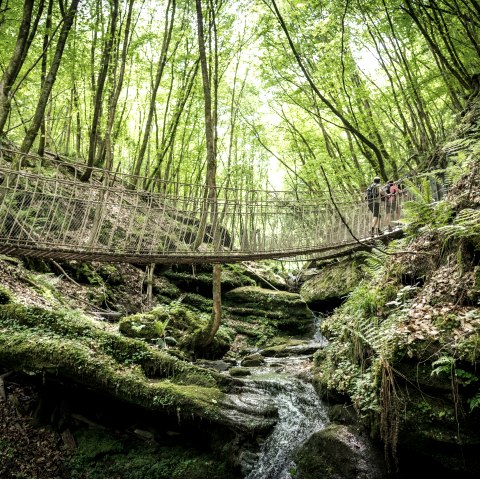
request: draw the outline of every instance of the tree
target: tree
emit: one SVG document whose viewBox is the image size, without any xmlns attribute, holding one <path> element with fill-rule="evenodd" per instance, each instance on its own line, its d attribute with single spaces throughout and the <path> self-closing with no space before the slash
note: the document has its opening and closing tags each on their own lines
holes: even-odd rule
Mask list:
<svg viewBox="0 0 480 479">
<path fill-rule="evenodd" d="M 54 56 L 48 73 L 42 86 L 35 113 L 32 121 L 28 129 L 21 146 L 21 151 L 25 153 L 29 152 L 37 135 L 43 119 L 47 102 L 56 79 L 57 72 L 59 68 L 63 53 L 67 40 L 78 6 L 79 0 L 73 0 L 63 18 L 63 24 L 59 36 Z"/>
<path fill-rule="evenodd" d="M 94 103 L 92 123 L 90 129 L 87 168 L 82 178 L 83 181 L 88 181 L 91 175 L 93 166 L 97 163 L 100 167 L 97 149 L 98 143 L 100 120 L 103 109 L 103 94 L 112 55 L 112 50 L 116 34 L 118 14 L 118 0 L 109 0 L 110 8 L 109 29 L 104 44 L 100 69 L 98 77 L 95 83 L 96 87 L 94 98 Z M 100 148 L 100 153 L 103 151 Z"/>
<path fill-rule="evenodd" d="M 0 136 L 4 135 L 4 129 L 10 109 L 11 99 L 11 94 L 14 83 L 25 61 L 27 54 L 29 48 L 36 29 L 36 23 L 32 29 L 32 16 L 34 0 L 25 0 L 23 10 L 23 16 L 19 27 L 16 44 L 8 65 L 4 72 L 0 81 Z M 43 7 L 43 2 L 41 2 L 39 8 L 39 12 L 38 19 Z"/>
<path fill-rule="evenodd" d="M 216 232 L 218 208 L 217 204 L 216 181 L 216 170 L 217 166 L 216 151 L 216 110 L 212 103 L 212 86 L 208 68 L 205 44 L 204 23 L 201 0 L 196 0 L 198 39 L 204 98 L 204 107 L 205 129 L 207 161 L 206 181 L 204 201 L 204 205 L 202 209 L 200 225 L 194 245 L 197 249 L 203 239 L 209 208 L 211 212 L 212 230 Z M 201 342 L 201 346 L 206 346 L 212 342 L 221 324 L 221 264 L 213 264 L 213 310 L 211 319 L 205 330 L 205 334 Z M 213 30 L 215 31 L 215 24 L 214 9 L 210 8 L 210 12 L 213 16 L 212 21 Z M 214 78 L 216 81 L 216 51 L 214 57 Z M 213 90 L 216 95 L 217 84 L 215 80 Z M 218 238 L 214 237 L 214 243 L 217 244 Z M 216 35 L 212 41 L 216 42 Z"/>
<path fill-rule="evenodd" d="M 148 113 L 140 148 L 135 164 L 134 171 L 134 175 L 138 176 L 140 173 L 148 143 L 150 136 L 157 97 L 157 94 L 164 71 L 167 59 L 167 55 L 171 40 L 175 16 L 176 6 L 176 0 L 169 0 L 167 6 L 165 13 L 165 23 L 161 51 L 159 56 L 155 78 L 152 88 Z"/>
</svg>

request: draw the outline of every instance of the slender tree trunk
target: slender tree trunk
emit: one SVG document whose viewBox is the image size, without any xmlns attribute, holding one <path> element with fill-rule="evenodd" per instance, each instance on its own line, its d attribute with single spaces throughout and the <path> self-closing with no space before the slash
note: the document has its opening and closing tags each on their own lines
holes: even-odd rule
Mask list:
<svg viewBox="0 0 480 479">
<path fill-rule="evenodd" d="M 203 84 L 204 105 L 205 132 L 207 155 L 207 163 L 205 197 L 206 203 L 202 212 L 199 232 L 194 243 L 195 249 L 199 246 L 203 238 L 209 206 L 211 207 L 212 223 L 212 229 L 214 233 L 214 244 L 216 243 L 215 239 L 217 214 L 216 193 L 216 171 L 215 126 L 216 114 L 214 109 L 212 112 L 212 93 L 205 45 L 204 24 L 201 0 L 196 0 L 198 40 Z M 213 284 L 213 309 L 211 319 L 206 329 L 207 333 L 203 341 L 203 346 L 210 344 L 213 340 L 221 322 L 221 316 L 222 312 L 221 303 L 221 265 L 215 263 L 212 278 Z M 215 57 L 215 71 L 213 75 L 216 81 L 217 61 Z"/>
<path fill-rule="evenodd" d="M 118 0 L 110 0 L 111 6 L 111 11 L 110 26 L 105 43 L 102 58 L 101 67 L 96 84 L 93 119 L 90 132 L 88 158 L 87 163 L 87 168 L 82 177 L 82 181 L 88 181 L 92 173 L 92 169 L 96 162 L 97 158 L 97 150 L 100 121 L 103 108 L 103 95 L 111 58 L 112 50 L 115 39 L 118 15 Z"/>
<path fill-rule="evenodd" d="M 45 31 L 43 41 L 43 53 L 41 69 L 41 87 L 43 88 L 45 82 L 47 71 L 48 50 L 50 31 L 52 24 L 53 0 L 49 0 L 47 11 L 47 15 L 45 27 Z M 38 155 L 43 156 L 46 144 L 46 125 L 45 116 L 43 116 L 41 124 L 41 129 L 39 145 L 38 150 Z"/>
<path fill-rule="evenodd" d="M 56 78 L 57 73 L 66 43 L 78 6 L 79 0 L 72 0 L 71 4 L 64 18 L 62 27 L 57 44 L 56 50 L 48 73 L 45 79 L 45 82 L 41 91 L 33 119 L 21 146 L 21 151 L 25 153 L 29 152 L 39 130 L 48 100 Z"/>
<path fill-rule="evenodd" d="M 182 90 L 183 94 L 175 108 L 174 113 L 169 125 L 165 136 L 163 139 L 160 151 L 156 154 L 156 164 L 153 170 L 145 184 L 145 188 L 148 189 L 151 183 L 158 174 L 162 163 L 165 157 L 172 147 L 175 138 L 182 114 L 184 110 L 186 103 L 190 96 L 195 79 L 197 75 L 199 62 L 197 61 L 192 68 L 187 74 L 186 80 L 187 82 Z"/>
<path fill-rule="evenodd" d="M 4 72 L 0 81 L 0 136 L 3 134 L 5 125 L 7 120 L 10 109 L 11 99 L 10 94 L 12 87 L 25 60 L 29 34 L 31 23 L 34 0 L 25 0 L 24 4 L 22 21 L 19 28 L 16 44 L 8 65 Z"/>
<path fill-rule="evenodd" d="M 426 27 L 418 15 L 411 0 L 405 0 L 405 7 L 402 7 L 415 23 L 428 44 L 432 53 L 438 57 L 440 64 L 456 78 L 461 86 L 465 89 L 469 89 L 468 79 L 464 77 L 460 71 L 456 69 L 443 53 L 433 37 L 428 32 Z"/>
<path fill-rule="evenodd" d="M 134 168 L 134 175 L 137 177 L 140 173 L 149 140 L 152 125 L 157 93 L 163 74 L 167 58 L 167 54 L 170 44 L 174 22 L 176 6 L 176 0 L 169 0 L 168 3 L 165 16 L 165 26 L 162 46 L 155 79 L 150 100 L 150 104 L 141 144 Z"/>
<path fill-rule="evenodd" d="M 129 0 L 127 16 L 125 27 L 123 44 L 122 49 L 120 66 L 117 83 L 114 88 L 114 91 L 109 102 L 108 113 L 108 119 L 105 134 L 105 142 L 104 140 L 107 162 L 106 168 L 110 170 L 112 166 L 111 164 L 113 159 L 112 150 L 112 131 L 119 98 L 123 85 L 125 74 L 127 56 L 131 35 L 131 25 L 134 1 L 135 0 Z"/>
</svg>

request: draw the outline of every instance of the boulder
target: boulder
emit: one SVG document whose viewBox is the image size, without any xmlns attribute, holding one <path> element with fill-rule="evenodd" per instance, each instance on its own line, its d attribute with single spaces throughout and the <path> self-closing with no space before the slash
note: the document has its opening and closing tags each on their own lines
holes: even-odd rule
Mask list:
<svg viewBox="0 0 480 479">
<path fill-rule="evenodd" d="M 367 436 L 359 434 L 353 427 L 335 424 L 331 424 L 310 436 L 298 451 L 295 458 L 297 467 L 296 479 L 382 479 L 388 476 L 385 462 L 379 448 Z"/>
</svg>

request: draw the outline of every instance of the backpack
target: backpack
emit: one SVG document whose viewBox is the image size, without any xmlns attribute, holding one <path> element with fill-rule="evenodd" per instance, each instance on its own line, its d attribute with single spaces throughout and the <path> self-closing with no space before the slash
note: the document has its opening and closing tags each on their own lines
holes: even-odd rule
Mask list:
<svg viewBox="0 0 480 479">
<path fill-rule="evenodd" d="M 379 196 L 379 188 L 378 184 L 374 183 L 372 183 L 367 189 L 365 197 L 366 200 L 371 201 L 372 201 Z"/>
<path fill-rule="evenodd" d="M 390 191 L 391 185 L 387 183 L 382 189 L 385 194 L 385 195 L 389 195 L 390 193 Z"/>
</svg>

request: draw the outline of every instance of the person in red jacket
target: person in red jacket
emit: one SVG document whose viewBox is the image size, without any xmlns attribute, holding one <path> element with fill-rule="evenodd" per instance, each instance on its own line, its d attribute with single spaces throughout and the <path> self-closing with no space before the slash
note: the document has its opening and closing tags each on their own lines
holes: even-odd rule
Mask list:
<svg viewBox="0 0 480 479">
<path fill-rule="evenodd" d="M 400 206 L 400 196 L 403 192 L 396 183 L 392 180 L 388 180 L 384 188 L 384 191 L 386 195 L 386 228 L 388 231 L 392 231 L 392 221 L 396 221 L 399 219 L 401 211 Z"/>
</svg>

